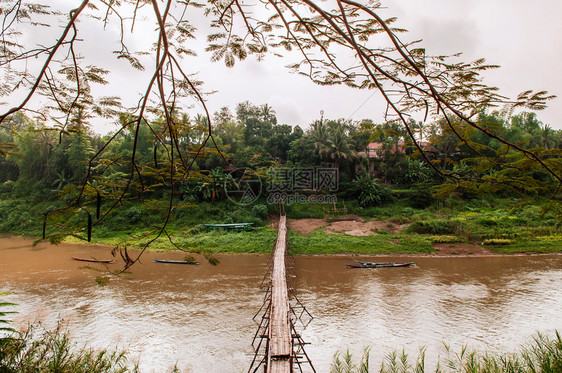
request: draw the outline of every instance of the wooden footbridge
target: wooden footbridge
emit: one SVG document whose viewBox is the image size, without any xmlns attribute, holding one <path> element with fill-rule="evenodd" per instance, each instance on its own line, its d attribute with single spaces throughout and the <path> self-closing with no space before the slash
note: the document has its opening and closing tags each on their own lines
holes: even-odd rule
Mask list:
<svg viewBox="0 0 562 373">
<path fill-rule="evenodd" d="M 282 214 L 279 221 L 277 238 L 271 262 L 262 284 L 265 289 L 264 303 L 254 318 L 259 323 L 252 345 L 255 351 L 254 358 L 248 372 L 257 372 L 262 368 L 265 373 L 291 373 L 297 371 L 303 372 L 303 364 L 308 365 L 312 372 L 316 372 L 304 349 L 305 343 L 295 328 L 295 324 L 298 320 L 305 326 L 313 318 L 300 302 L 294 293 L 293 288 L 289 285 L 290 279 L 288 273 L 291 269 L 290 258 L 287 254 L 287 235 L 286 216 Z"/>
</svg>

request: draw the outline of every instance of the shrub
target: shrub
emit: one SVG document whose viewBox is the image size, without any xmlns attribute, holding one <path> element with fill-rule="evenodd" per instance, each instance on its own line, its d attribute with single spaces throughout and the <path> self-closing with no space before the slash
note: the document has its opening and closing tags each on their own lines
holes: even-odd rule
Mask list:
<svg viewBox="0 0 562 373">
<path fill-rule="evenodd" d="M 7 197 L 11 196 L 12 192 L 13 192 L 15 183 L 12 181 L 7 181 L 5 182 L 0 184 L 0 195 L 3 195 Z"/>
<path fill-rule="evenodd" d="M 423 209 L 428 207 L 434 202 L 434 198 L 432 192 L 426 187 L 422 186 L 418 186 L 413 190 L 409 196 L 408 203 L 413 207 L 419 209 Z"/>
<path fill-rule="evenodd" d="M 374 178 L 367 174 L 357 177 L 353 182 L 355 186 L 359 193 L 358 198 L 359 203 L 362 207 L 373 206 L 381 204 L 392 200 L 392 195 L 391 190 L 387 187 L 381 184 L 377 183 L 377 179 Z"/>
<path fill-rule="evenodd" d="M 429 186 L 425 184 L 417 184 L 410 189 L 404 190 L 393 190 L 393 195 L 402 200 L 406 202 L 410 207 L 417 209 L 423 209 L 428 207 L 435 201 L 435 197 L 433 195 Z"/>
<path fill-rule="evenodd" d="M 401 225 L 404 224 L 409 223 L 411 219 L 405 216 L 397 216 L 395 217 L 390 218 L 390 222 Z"/>
<path fill-rule="evenodd" d="M 407 229 L 410 232 L 421 234 L 444 235 L 448 235 L 456 233 L 459 227 L 457 221 L 444 220 L 434 219 L 436 220 L 417 221 L 412 223 Z"/>
<path fill-rule="evenodd" d="M 139 223 L 142 219 L 145 214 L 144 213 L 141 209 L 135 206 L 130 208 L 126 211 L 126 217 L 130 223 L 135 224 Z"/>
<path fill-rule="evenodd" d="M 538 236 L 535 238 L 539 241 L 546 242 L 555 242 L 562 241 L 562 235 L 560 234 L 550 234 L 552 235 Z"/>
<path fill-rule="evenodd" d="M 461 243 L 466 241 L 460 237 L 453 235 L 435 235 L 429 237 L 432 243 Z"/>
<path fill-rule="evenodd" d="M 264 220 L 267 217 L 268 213 L 268 208 L 266 205 L 262 204 L 257 204 L 252 207 L 252 211 L 254 215 L 255 216 L 260 219 Z"/>
<path fill-rule="evenodd" d="M 492 238 L 490 239 L 485 239 L 483 242 L 484 245 L 505 245 L 512 244 L 514 241 L 510 239 L 496 238 Z"/>
<path fill-rule="evenodd" d="M 482 218 L 477 220 L 478 224 L 488 227 L 493 227 L 498 226 L 498 221 L 495 220 L 490 218 Z"/>
</svg>

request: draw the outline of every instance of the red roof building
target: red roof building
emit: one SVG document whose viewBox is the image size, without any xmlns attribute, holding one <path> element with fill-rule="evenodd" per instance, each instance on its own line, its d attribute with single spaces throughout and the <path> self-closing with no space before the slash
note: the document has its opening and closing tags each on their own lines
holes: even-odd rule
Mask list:
<svg viewBox="0 0 562 373">
<path fill-rule="evenodd" d="M 383 152 L 388 151 L 392 154 L 398 153 L 406 154 L 406 148 L 411 146 L 413 150 L 417 150 L 413 144 L 409 144 L 407 145 L 403 142 L 399 142 L 395 145 L 387 149 L 383 148 L 384 143 L 378 142 L 372 142 L 367 145 L 366 150 L 362 152 L 358 152 L 358 156 L 367 158 L 371 159 L 375 159 L 380 158 Z M 423 141 L 418 143 L 423 150 L 429 153 L 437 154 L 438 150 L 432 145 L 429 142 Z"/>
</svg>

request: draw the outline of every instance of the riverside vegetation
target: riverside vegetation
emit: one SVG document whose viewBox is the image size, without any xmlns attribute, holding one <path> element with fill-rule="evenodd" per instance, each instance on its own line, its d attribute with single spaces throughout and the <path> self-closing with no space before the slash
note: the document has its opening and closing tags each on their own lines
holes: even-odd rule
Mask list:
<svg viewBox="0 0 562 373">
<path fill-rule="evenodd" d="M 290 230 L 290 249 L 295 254 L 360 254 L 431 253 L 435 251 L 433 244 L 448 244 L 471 243 L 483 246 L 495 253 L 539 253 L 558 252 L 562 250 L 562 234 L 559 213 L 550 200 L 499 198 L 494 196 L 478 197 L 468 200 L 454 195 L 443 201 L 435 200 L 428 206 L 421 209 L 412 206 L 409 195 L 416 190 L 391 190 L 391 201 L 378 206 L 364 208 L 354 201 L 345 202 L 348 216 L 387 222 L 388 228 L 375 229 L 367 237 L 325 232 L 319 227 L 307 235 Z M 175 249 L 212 254 L 219 253 L 255 253 L 268 254 L 276 238 L 276 230 L 270 227 L 271 219 L 278 215 L 278 207 L 262 201 L 252 205 L 233 208 L 233 204 L 227 201 L 215 202 L 202 202 L 175 209 L 167 230 L 174 244 L 167 238 L 159 239 L 150 246 L 154 250 L 170 250 Z M 125 244 L 132 248 L 140 247 L 144 244 L 153 224 L 157 224 L 162 218 L 161 214 L 142 205 L 134 204 L 125 204 L 101 224 L 93 229 L 92 242 L 107 245 Z M 32 204 L 28 200 L 3 198 L 0 202 L 0 230 L 8 233 L 38 237 L 42 235 L 43 217 L 42 211 L 52 208 L 54 201 Z M 330 205 L 290 205 L 286 208 L 288 219 L 324 218 L 332 215 Z M 256 224 L 257 230 L 247 232 L 209 231 L 203 228 L 203 223 L 230 223 L 235 222 L 251 222 Z M 72 224 L 85 226 L 87 222 L 85 215 L 78 215 L 73 218 Z M 76 235 L 65 239 L 71 242 L 83 242 L 84 237 Z M 392 230 L 397 226 L 403 227 L 400 231 Z M 56 229 L 47 225 L 47 230 Z"/>
<path fill-rule="evenodd" d="M 215 138 L 231 164 L 207 147 L 195 162 L 192 177 L 175 182 L 173 199 L 168 183 L 164 150 L 155 145 L 147 130 L 136 135 L 132 128 L 123 130 L 91 165 L 87 161 L 109 138 L 90 133 L 84 123 L 76 122 L 70 131 L 59 136 L 42 123 L 18 113 L 8 119 L 16 131 L 0 128 L 0 141 L 14 145 L 11 151 L 0 156 L 0 232 L 41 237 L 46 222 L 45 234 L 52 242 L 86 240 L 89 225 L 93 243 L 139 247 L 159 235 L 150 248 L 160 250 L 177 248 L 193 252 L 268 253 L 274 240 L 275 231 L 267 227 L 278 213 L 278 206 L 266 203 L 267 194 L 249 206 L 238 206 L 229 202 L 224 187 L 229 182 L 228 167 L 248 167 L 257 171 L 266 183 L 268 171 L 276 167 L 303 168 L 331 167 L 339 169 L 338 205 L 296 204 L 287 206 L 288 219 L 320 218 L 348 216 L 400 225 L 401 230 L 381 228 L 366 236 L 336 235 L 317 229 L 307 234 L 290 232 L 291 248 L 295 254 L 336 254 L 431 253 L 435 244 L 475 243 L 498 253 L 560 251 L 562 247 L 562 210 L 553 177 L 529 166 L 516 183 L 504 182 L 503 169 L 482 168 L 470 147 L 454 141 L 446 123 L 438 122 L 417 129 L 431 151 L 432 163 L 450 172 L 466 175 L 481 182 L 462 182 L 455 188 L 424 161 L 407 140 L 407 135 L 397 123 L 376 124 L 368 120 L 355 123 L 342 120 L 322 120 L 312 123 L 308 130 L 278 124 L 273 109 L 267 105 L 257 106 L 245 101 L 237 106 L 235 116 L 225 107 L 215 114 Z M 499 112 L 479 114 L 479 122 L 529 149 L 542 149 L 548 153 L 548 162 L 555 169 L 559 168 L 559 150 L 562 146 L 562 132 L 541 123 L 534 113 L 523 113 L 506 118 Z M 188 157 L 202 138 L 203 118 L 177 114 L 191 129 L 183 134 L 182 150 Z M 469 136 L 471 147 L 478 145 L 491 159 L 504 157 L 506 149 L 493 140 L 476 133 Z M 253 222 L 259 228 L 252 232 L 216 232 L 203 230 L 202 223 Z M 142 180 L 133 180 L 129 191 L 122 195 L 129 173 L 130 146 L 137 139 L 136 159 L 147 174 Z M 380 145 L 376 157 L 365 157 L 366 147 L 374 142 Z M 92 178 L 101 169 L 105 176 L 101 179 Z M 164 220 L 166 234 L 161 234 Z"/>
</svg>

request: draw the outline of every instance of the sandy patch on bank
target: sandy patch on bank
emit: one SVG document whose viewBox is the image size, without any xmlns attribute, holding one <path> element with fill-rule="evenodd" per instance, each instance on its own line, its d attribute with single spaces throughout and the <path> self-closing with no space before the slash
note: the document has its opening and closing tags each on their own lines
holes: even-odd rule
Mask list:
<svg viewBox="0 0 562 373">
<path fill-rule="evenodd" d="M 287 219 L 287 224 L 289 229 L 293 230 L 297 233 L 307 235 L 311 233 L 314 229 L 323 227 L 328 225 L 330 223 L 322 219 Z"/>
<path fill-rule="evenodd" d="M 344 234 L 356 236 L 367 236 L 377 234 L 377 230 L 384 230 L 390 233 L 397 233 L 401 231 L 405 225 L 400 225 L 387 221 L 366 221 L 360 218 L 354 220 L 336 221 L 329 222 L 323 219 L 288 219 L 288 228 L 291 229 L 300 234 L 309 235 L 314 229 L 321 228 L 325 232 L 331 234 Z"/>
<path fill-rule="evenodd" d="M 332 222 L 324 229 L 327 233 L 344 234 L 358 236 L 366 236 L 376 234 L 379 230 L 383 230 L 389 233 L 396 233 L 400 232 L 401 228 L 399 225 L 386 221 L 379 221 L 371 220 L 373 221 L 354 220 L 352 221 L 338 221 Z"/>
</svg>

